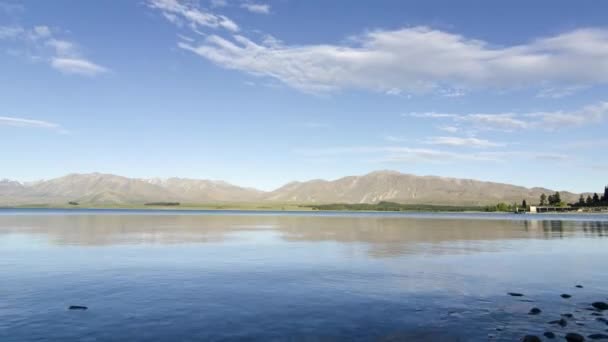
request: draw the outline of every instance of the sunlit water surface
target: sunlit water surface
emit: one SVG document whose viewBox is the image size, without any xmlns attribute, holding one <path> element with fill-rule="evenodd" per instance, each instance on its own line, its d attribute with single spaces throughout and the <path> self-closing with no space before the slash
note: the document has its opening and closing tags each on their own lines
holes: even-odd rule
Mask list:
<svg viewBox="0 0 608 342">
<path fill-rule="evenodd" d="M 166 211 L 65 210 L 0 210 L 0 341 L 32 341 L 37 340 L 70 341 L 185 341 L 241 339 L 276 340 L 359 340 L 514 341 L 525 335 L 553 331 L 560 336 L 572 330 L 583 334 L 604 332 L 608 325 L 598 321 L 586 309 L 592 301 L 608 299 L 608 215 L 407 214 Z M 546 324 L 566 312 L 576 316 L 565 329 Z M 67 311 L 69 305 L 88 305 L 88 311 Z M 538 316 L 527 315 L 533 305 L 544 311 Z M 525 297 L 509 297 L 506 292 L 522 292 Z M 574 296 L 567 300 L 559 297 L 563 292 Z"/>
</svg>

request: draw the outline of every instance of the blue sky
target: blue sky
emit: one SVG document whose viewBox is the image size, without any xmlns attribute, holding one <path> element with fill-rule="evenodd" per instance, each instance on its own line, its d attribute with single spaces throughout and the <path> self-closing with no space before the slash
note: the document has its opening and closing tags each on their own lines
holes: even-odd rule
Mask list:
<svg viewBox="0 0 608 342">
<path fill-rule="evenodd" d="M 222 179 L 236 184 L 271 189 L 293 180 L 332 179 L 386 168 L 412 174 L 470 178 L 575 191 L 599 191 L 608 181 L 608 136 L 608 3 L 594 1 L 514 1 L 490 4 L 486 1 L 349 1 L 146 0 L 126 1 L 0 1 L 0 178 L 28 181 L 76 172 L 107 172 L 133 177 L 181 177 Z"/>
</svg>

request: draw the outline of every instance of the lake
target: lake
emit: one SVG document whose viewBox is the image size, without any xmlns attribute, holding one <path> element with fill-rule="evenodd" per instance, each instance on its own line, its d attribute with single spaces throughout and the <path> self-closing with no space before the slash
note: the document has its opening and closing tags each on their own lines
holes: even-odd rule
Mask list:
<svg viewBox="0 0 608 342">
<path fill-rule="evenodd" d="M 551 329 L 559 338 L 571 331 L 585 335 L 606 332 L 608 325 L 595 319 L 603 313 L 588 310 L 590 302 L 608 300 L 608 215 L 556 215 L 395 213 L 98 210 L 1 209 L 0 220 L 0 341 L 128 341 L 273 340 L 516 341 L 526 334 L 540 334 Z M 565 313 L 574 314 L 565 328 L 547 323 Z M 68 310 L 69 305 L 87 305 L 88 311 Z M 542 314 L 528 315 L 531 307 L 541 308 Z M 507 292 L 520 292 L 524 297 L 511 297 Z M 559 296 L 563 293 L 573 296 L 567 300 Z"/>
</svg>

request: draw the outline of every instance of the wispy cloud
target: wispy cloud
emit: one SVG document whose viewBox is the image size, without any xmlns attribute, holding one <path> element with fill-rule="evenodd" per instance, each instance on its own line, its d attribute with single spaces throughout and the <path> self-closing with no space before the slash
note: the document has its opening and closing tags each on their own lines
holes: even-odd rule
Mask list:
<svg viewBox="0 0 608 342">
<path fill-rule="evenodd" d="M 427 27 L 420 26 L 393 30 L 375 30 L 350 38 L 343 44 L 293 45 L 256 42 L 242 35 L 234 35 L 230 39 L 211 34 L 200 44 L 181 43 L 180 47 L 194 53 L 223 67 L 242 71 L 254 75 L 275 78 L 294 88 L 310 92 L 332 91 L 348 88 L 366 89 L 386 93 L 404 92 L 413 93 L 436 91 L 445 95 L 460 95 L 466 91 L 490 88 L 498 89 L 559 87 L 565 84 L 591 85 L 608 83 L 608 66 L 605 62 L 608 58 L 608 30 L 594 28 L 580 29 L 549 37 L 535 39 L 528 43 L 503 47 L 476 39 Z"/>
<path fill-rule="evenodd" d="M 67 131 L 59 124 L 46 121 L 30 119 L 13 117 L 6 117 L 0 116 L 0 126 L 25 127 L 34 128 L 38 128 L 54 130 L 60 133 L 67 133 Z"/>
<path fill-rule="evenodd" d="M 425 140 L 425 144 L 436 145 L 464 147 L 482 148 L 503 146 L 506 144 L 502 143 L 498 143 L 483 139 L 479 139 L 474 137 L 465 137 L 443 136 L 437 137 L 431 137 Z"/>
<path fill-rule="evenodd" d="M 517 160 L 551 162 L 560 163 L 574 160 L 574 158 L 565 154 L 561 154 L 531 151 L 519 151 L 515 150 L 509 151 L 502 150 L 496 151 L 454 152 L 441 149 L 391 145 L 392 146 L 357 146 L 310 148 L 296 149 L 293 152 L 306 158 L 331 158 L 334 160 L 341 158 L 355 157 L 359 160 L 364 160 L 375 163 L 396 163 L 407 162 L 441 164 L 466 162 L 493 163 L 513 162 Z"/>
<path fill-rule="evenodd" d="M 270 5 L 266 4 L 254 3 L 250 2 L 246 2 L 242 4 L 241 3 L 241 7 L 253 13 L 262 14 L 269 14 L 270 12 Z"/>
<path fill-rule="evenodd" d="M 52 67 L 62 72 L 69 74 L 76 74 L 90 76 L 94 76 L 98 74 L 104 73 L 108 71 L 107 69 L 103 67 L 85 59 L 79 58 L 64 58 L 54 57 L 51 62 Z"/>
<path fill-rule="evenodd" d="M 210 3 L 211 7 L 215 8 L 220 7 L 224 7 L 228 6 L 228 4 L 227 0 L 211 0 Z"/>
<path fill-rule="evenodd" d="M 9 3 L 0 1 L 0 11 L 8 14 L 12 14 L 22 12 L 26 9 L 25 8 L 22 4 L 16 3 Z"/>
<path fill-rule="evenodd" d="M 384 140 L 388 142 L 395 143 L 399 143 L 407 141 L 408 140 L 402 137 L 391 135 L 386 135 L 388 136 L 384 136 Z"/>
<path fill-rule="evenodd" d="M 498 154 L 492 153 L 462 153 L 433 149 L 412 147 L 394 146 L 355 146 L 351 147 L 333 147 L 318 149 L 298 149 L 293 152 L 308 157 L 319 157 L 351 155 L 370 155 L 374 162 L 391 162 L 414 161 L 420 161 L 442 163 L 449 161 L 463 160 L 476 161 L 501 161 Z"/>
<path fill-rule="evenodd" d="M 55 38 L 56 34 L 52 29 L 47 26 L 41 25 L 30 28 L 26 28 L 19 26 L 5 27 L 7 26 L 0 26 L 0 39 L 16 46 L 17 50 L 23 51 L 23 54 L 33 60 L 41 60 L 49 63 L 50 66 L 64 73 L 75 74 L 89 76 L 95 76 L 109 71 L 107 68 L 93 62 L 82 55 L 75 43 L 65 40 Z"/>
<path fill-rule="evenodd" d="M 466 114 L 444 113 L 429 112 L 423 113 L 416 112 L 401 114 L 406 117 L 429 119 L 437 119 L 457 123 L 468 123 L 479 129 L 487 129 L 507 131 L 513 131 L 525 129 L 557 129 L 567 127 L 584 125 L 603 122 L 608 119 L 608 102 L 601 102 L 596 104 L 586 106 L 577 110 L 567 111 L 538 112 L 518 113 L 499 113 L 487 114 L 483 113 Z"/>
<path fill-rule="evenodd" d="M 578 85 L 574 86 L 570 86 L 554 87 L 543 88 L 537 93 L 536 97 L 541 98 L 557 99 L 565 97 L 570 96 L 586 88 L 587 87 Z"/>
<path fill-rule="evenodd" d="M 460 131 L 460 128 L 456 126 L 439 126 L 438 129 L 449 133 L 456 133 Z"/>
<path fill-rule="evenodd" d="M 222 28 L 232 32 L 239 32 L 239 27 L 234 21 L 223 15 L 213 13 L 198 6 L 194 3 L 175 0 L 148 0 L 148 6 L 153 9 L 160 10 L 165 18 L 174 24 L 181 26 L 186 25 L 196 30 L 201 27 L 213 28 L 214 29 Z M 215 5 L 221 5 L 221 2 L 216 2 Z"/>
</svg>

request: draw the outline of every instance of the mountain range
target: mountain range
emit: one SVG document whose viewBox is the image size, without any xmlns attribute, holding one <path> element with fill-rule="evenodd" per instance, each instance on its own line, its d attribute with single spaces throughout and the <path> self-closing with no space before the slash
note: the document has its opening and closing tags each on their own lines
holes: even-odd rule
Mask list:
<svg viewBox="0 0 608 342">
<path fill-rule="evenodd" d="M 139 205 L 151 202 L 177 202 L 194 204 L 217 203 L 260 203 L 264 202 L 308 204 L 329 203 L 376 203 L 382 201 L 388 201 L 409 204 L 478 205 L 495 204 L 499 202 L 520 202 L 524 199 L 531 203 L 536 203 L 542 193 L 549 195 L 556 191 L 543 188 L 529 188 L 507 184 L 464 179 L 429 176 L 419 176 L 391 171 L 376 171 L 360 176 L 350 176 L 331 181 L 327 180 L 313 180 L 302 182 L 292 182 L 272 191 L 264 191 L 252 188 L 242 187 L 221 181 L 182 178 L 154 179 L 141 179 L 101 173 L 73 174 L 54 179 L 25 183 L 8 180 L 0 180 L 0 205 L 64 205 L 71 201 L 82 204 L 105 205 Z M 560 192 L 562 200 L 573 203 L 580 195 L 568 192 Z"/>
</svg>

